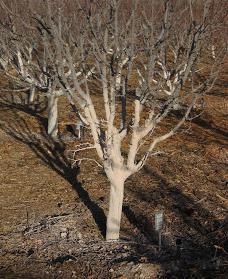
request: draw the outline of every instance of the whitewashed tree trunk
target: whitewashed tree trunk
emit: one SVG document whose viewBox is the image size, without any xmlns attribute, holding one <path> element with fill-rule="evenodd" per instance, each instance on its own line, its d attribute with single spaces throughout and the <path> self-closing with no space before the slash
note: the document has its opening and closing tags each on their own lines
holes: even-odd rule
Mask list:
<svg viewBox="0 0 228 279">
<path fill-rule="evenodd" d="M 215 59 L 216 57 L 215 50 L 215 46 L 213 44 L 211 47 L 212 54 L 212 58 Z"/>
<path fill-rule="evenodd" d="M 35 87 L 31 87 L 29 94 L 29 104 L 33 103 L 34 102 L 35 94 Z"/>
<path fill-rule="evenodd" d="M 58 134 L 58 106 L 57 108 L 58 99 L 54 94 L 50 94 L 49 96 L 48 94 L 48 134 L 53 137 L 56 137 Z"/>
<path fill-rule="evenodd" d="M 118 240 L 119 238 L 120 229 L 121 217 L 123 201 L 124 191 L 124 180 L 120 177 L 117 176 L 114 180 L 111 181 L 110 193 L 109 208 L 107 220 L 106 239 L 107 240 Z"/>
</svg>

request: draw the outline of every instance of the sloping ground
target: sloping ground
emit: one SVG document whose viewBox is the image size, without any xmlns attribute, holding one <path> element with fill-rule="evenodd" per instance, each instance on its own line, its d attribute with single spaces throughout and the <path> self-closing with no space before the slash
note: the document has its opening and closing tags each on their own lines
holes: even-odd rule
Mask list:
<svg viewBox="0 0 228 279">
<path fill-rule="evenodd" d="M 213 94 L 207 98 L 206 112 L 183 129 L 180 134 L 159 146 L 162 155 L 151 158 L 143 170 L 129 179 L 126 184 L 121 233 L 122 241 L 118 243 L 107 243 L 102 240 L 105 229 L 105 215 L 108 205 L 108 183 L 102 171 L 90 162 L 81 164 L 80 169 L 72 168 L 68 158 L 69 150 L 73 148 L 75 142 L 55 142 L 46 136 L 46 112 L 38 111 L 33 107 L 29 108 L 21 103 L 21 99 L 17 97 L 12 100 L 9 93 L 2 93 L 0 107 L 0 209 L 1 222 L 0 231 L 0 278 L 194 278 L 226 278 L 228 249 L 226 216 L 228 203 L 227 194 L 227 174 L 228 150 L 227 131 L 228 99 L 224 92 L 218 96 Z M 157 236 L 154 230 L 154 214 L 156 210 L 163 210 L 165 215 L 165 224 L 162 234 L 162 250 L 158 251 Z M 70 112 L 63 99 L 60 104 L 60 123 L 66 123 Z M 62 135 L 72 137 L 61 124 L 60 126 Z M 169 125 L 173 122 L 176 116 L 172 115 L 165 125 Z"/>
</svg>

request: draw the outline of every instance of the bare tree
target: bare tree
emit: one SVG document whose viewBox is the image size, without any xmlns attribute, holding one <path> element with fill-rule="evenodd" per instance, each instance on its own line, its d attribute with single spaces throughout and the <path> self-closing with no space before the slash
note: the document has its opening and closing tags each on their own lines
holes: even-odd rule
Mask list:
<svg viewBox="0 0 228 279">
<path fill-rule="evenodd" d="M 45 91 L 49 99 L 49 116 L 50 122 L 49 133 L 56 135 L 57 103 L 58 98 L 62 93 L 66 95 L 75 112 L 83 124 L 88 126 L 92 134 L 91 141 L 80 144 L 75 148 L 74 154 L 81 153 L 88 149 L 95 150 L 97 159 L 85 157 L 75 159 L 74 164 L 87 160 L 91 160 L 104 170 L 110 183 L 110 195 L 106 240 L 117 240 L 119 236 L 124 190 L 124 184 L 127 178 L 141 170 L 146 163 L 148 158 L 157 154 L 157 147 L 159 143 L 164 141 L 176 134 L 185 121 L 192 119 L 191 112 L 195 105 L 213 85 L 225 50 L 221 49 L 203 82 L 197 77 L 200 67 L 207 54 L 205 46 L 208 41 L 210 28 L 213 24 L 212 15 L 213 0 L 197 1 L 174 1 L 170 0 L 158 1 L 117 0 L 88 2 L 77 0 L 78 9 L 67 17 L 54 8 L 53 2 L 46 1 L 47 12 L 45 16 L 39 14 L 34 16 L 36 27 L 39 32 L 35 37 L 38 42 L 37 55 L 29 58 L 30 44 L 13 44 L 10 48 L 17 57 L 17 62 L 14 67 L 17 71 L 16 77 L 20 76 L 27 83 Z M 175 126 L 163 133 L 158 129 L 171 113 L 178 109 L 178 115 Z M 95 95 L 94 87 L 98 88 Z M 13 57 L 8 60 L 13 62 Z"/>
<path fill-rule="evenodd" d="M 85 6 L 79 5 L 86 22 L 85 27 L 76 35 L 70 31 L 67 38 L 61 34 L 54 20 L 49 21 L 49 30 L 45 36 L 51 36 L 58 56 L 57 61 L 65 61 L 58 64 L 59 84 L 67 93 L 83 123 L 88 124 L 92 134 L 93 142 L 81 144 L 76 148 L 75 153 L 90 149 L 95 149 L 98 156 L 97 160 L 83 157 L 74 161 L 92 160 L 99 166 L 103 168 L 110 183 L 110 196 L 106 240 L 115 240 L 119 238 L 120 225 L 125 182 L 128 177 L 137 172 L 144 166 L 148 158 L 156 154 L 156 148 L 160 142 L 164 141 L 175 134 L 185 121 L 191 119 L 190 114 L 195 104 L 213 84 L 218 70 L 213 68 L 204 82 L 200 82 L 196 75 L 203 52 L 204 43 L 210 24 L 211 1 L 201 1 L 202 11 L 195 17 L 194 1 L 181 1 L 181 5 L 175 5 L 175 1 L 164 0 L 158 14 L 156 8 L 157 2 L 148 4 L 149 9 L 145 10 L 137 1 L 131 1 L 131 10 L 123 9 L 124 1 L 113 0 L 102 4 L 98 3 Z M 156 128 L 165 120 L 168 115 L 180 105 L 182 106 L 175 126 L 160 135 Z M 102 95 L 104 109 L 101 111 L 101 103 L 97 108 L 93 92 L 95 83 Z M 88 73 L 93 73 L 94 64 L 96 68 L 93 81 L 88 81 Z M 75 60 L 82 70 L 80 77 L 77 72 Z"/>
<path fill-rule="evenodd" d="M 58 78 L 58 74 L 55 70 L 53 61 L 56 57 L 56 53 L 54 49 L 50 51 L 49 48 L 54 48 L 52 43 L 42 31 L 46 27 L 43 23 L 43 18 L 48 19 L 50 15 L 47 11 L 42 13 L 38 11 L 33 11 L 31 7 L 26 7 L 24 4 L 24 11 L 23 13 L 14 7 L 14 8 L 2 1 L 0 1 L 1 7 L 5 14 L 0 23 L 1 31 L 1 57 L 0 61 L 2 69 L 8 78 L 12 79 L 21 89 L 19 90 L 29 90 L 28 103 L 31 104 L 34 102 L 35 92 L 38 91 L 44 95 L 47 99 L 48 105 L 48 127 L 47 131 L 50 136 L 57 137 L 58 133 L 58 98 L 64 94 L 64 90 L 59 86 Z M 60 32 L 65 32 L 62 25 L 62 20 L 63 16 L 61 10 L 58 10 L 53 16 L 57 18 L 56 23 L 58 26 Z M 52 53 L 52 57 L 50 57 L 49 53 Z M 42 25 L 42 29 L 38 27 Z"/>
<path fill-rule="evenodd" d="M 5 30 L 7 40 L 3 40 L 3 45 L 5 48 L 5 53 L 10 65 L 5 71 L 8 77 L 15 78 L 30 88 L 29 103 L 34 101 L 35 90 L 42 92 L 48 100 L 48 127 L 47 131 L 49 135 L 55 138 L 58 136 L 58 98 L 66 94 L 71 105 L 75 107 L 72 97 L 68 88 L 63 86 L 73 70 L 82 85 L 94 72 L 95 67 L 90 68 L 84 67 L 85 64 L 78 62 L 78 47 L 75 46 L 75 50 L 72 54 L 73 58 L 72 68 L 66 63 L 66 59 L 61 56 L 61 51 L 57 42 L 63 37 L 66 44 L 68 40 L 72 42 L 72 39 L 68 31 L 70 27 L 75 36 L 79 35 L 79 25 L 82 29 L 82 20 L 80 23 L 77 15 L 73 14 L 73 17 L 67 20 L 67 8 L 74 8 L 74 2 L 69 2 L 67 6 L 63 5 L 68 2 L 56 1 L 51 3 L 47 0 L 45 11 L 32 11 L 32 7 L 29 7 L 26 18 L 21 21 L 20 14 L 16 11 L 12 11 L 6 8 L 11 19 L 11 15 L 16 15 L 19 21 L 18 25 L 11 21 L 7 29 L 3 26 Z M 16 74 L 10 74 L 13 68 Z M 81 115 L 78 113 L 79 118 L 84 121 Z M 64 83 L 61 77 L 65 76 Z M 6 41 L 11 43 L 7 46 Z"/>
</svg>

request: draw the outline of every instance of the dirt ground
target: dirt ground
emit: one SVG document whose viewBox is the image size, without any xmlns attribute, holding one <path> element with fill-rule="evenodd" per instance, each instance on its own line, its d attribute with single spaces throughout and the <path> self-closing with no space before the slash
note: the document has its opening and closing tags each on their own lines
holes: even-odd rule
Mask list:
<svg viewBox="0 0 228 279">
<path fill-rule="evenodd" d="M 223 79 L 215 90 L 206 99 L 205 113 L 186 125 L 177 136 L 159 146 L 162 153 L 158 156 L 151 158 L 141 172 L 127 180 L 126 185 L 121 232 L 121 242 L 104 242 L 105 221 L 108 204 L 108 194 L 109 184 L 103 172 L 91 162 L 82 163 L 79 168 L 71 168 L 70 150 L 74 148 L 73 134 L 67 128 L 70 111 L 63 98 L 60 103 L 60 127 L 62 139 L 56 142 L 49 138 L 46 133 L 47 121 L 43 99 L 37 100 L 41 105 L 28 106 L 23 104 L 26 94 L 1 91 L 0 108 L 0 237 L 0 278 L 65 278 L 149 278 L 227 278 L 228 266 L 227 214 L 228 200 L 227 193 L 228 177 L 227 173 L 228 153 L 227 121 L 228 111 L 228 93 Z M 162 247 L 159 252 L 157 235 L 154 229 L 154 213 L 162 209 L 165 217 L 165 223 L 162 233 Z M 176 116 L 172 115 L 165 125 L 170 125 Z M 2 80 L 1 87 L 5 86 Z"/>
</svg>

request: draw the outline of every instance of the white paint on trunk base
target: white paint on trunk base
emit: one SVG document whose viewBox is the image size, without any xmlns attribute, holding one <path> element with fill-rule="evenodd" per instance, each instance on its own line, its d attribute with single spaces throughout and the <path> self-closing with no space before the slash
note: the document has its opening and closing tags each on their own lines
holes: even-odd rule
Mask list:
<svg viewBox="0 0 228 279">
<path fill-rule="evenodd" d="M 124 180 L 120 177 L 116 176 L 116 177 L 111 183 L 110 191 L 109 210 L 107 220 L 106 240 L 117 240 L 119 239 L 120 227 L 122 208 L 124 191 Z"/>
<path fill-rule="evenodd" d="M 29 94 L 29 104 L 33 103 L 34 102 L 35 94 L 35 87 L 31 87 Z"/>
<path fill-rule="evenodd" d="M 47 98 L 48 98 L 48 134 L 52 136 L 52 137 L 56 137 L 58 134 L 58 110 L 57 106 L 58 98 L 53 94 L 49 94 Z"/>
</svg>

